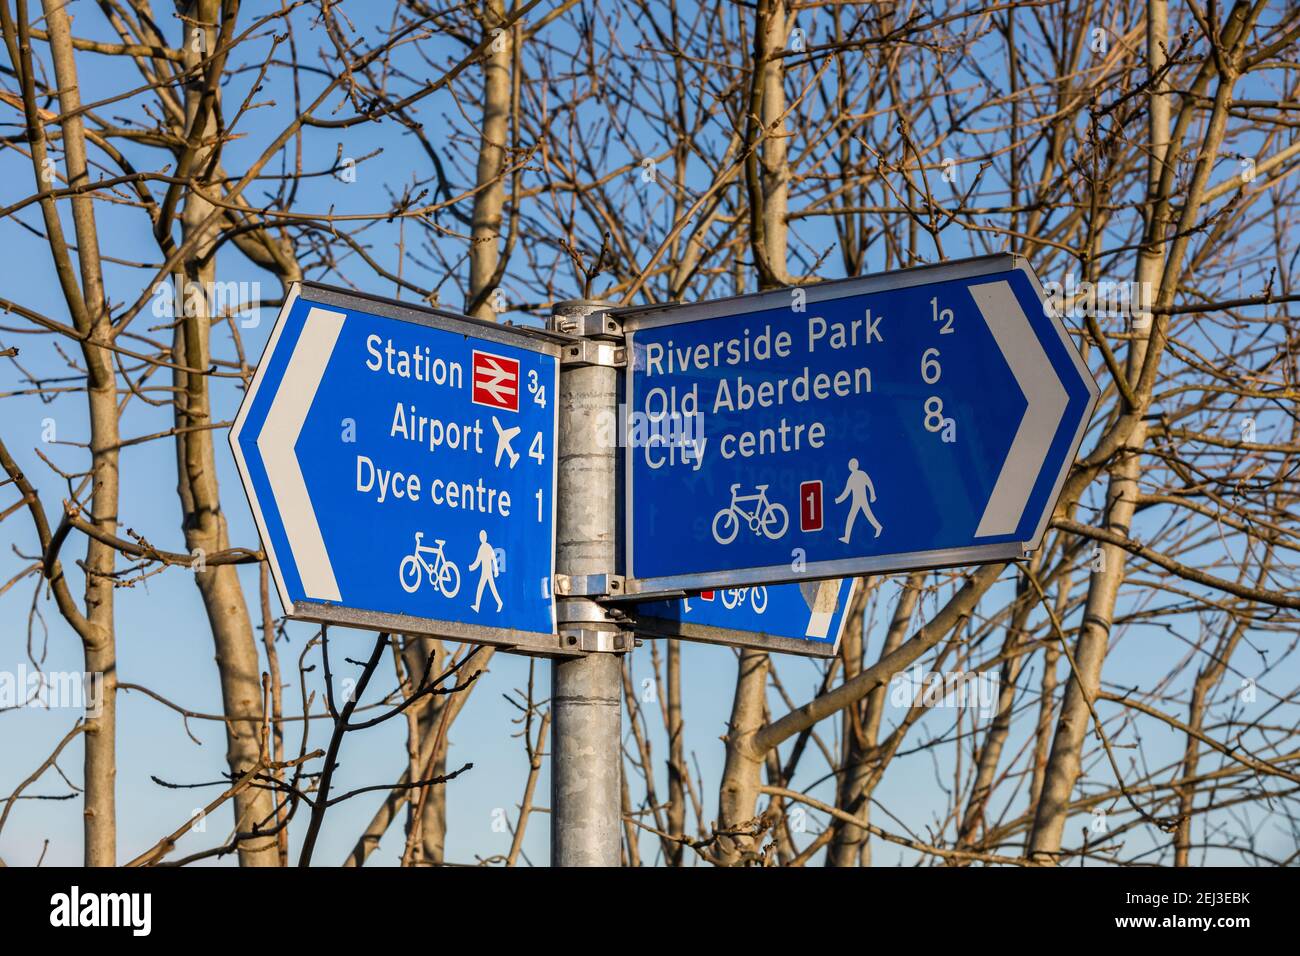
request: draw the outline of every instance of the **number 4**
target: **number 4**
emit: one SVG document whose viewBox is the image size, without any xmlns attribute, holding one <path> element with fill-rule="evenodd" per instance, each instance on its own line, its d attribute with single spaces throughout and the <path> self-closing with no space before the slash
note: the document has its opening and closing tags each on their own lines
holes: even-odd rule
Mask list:
<svg viewBox="0 0 1300 956">
<path fill-rule="evenodd" d="M 537 432 L 528 452 L 529 456 L 533 458 L 541 465 L 544 461 L 542 434 L 541 431 Z"/>
</svg>

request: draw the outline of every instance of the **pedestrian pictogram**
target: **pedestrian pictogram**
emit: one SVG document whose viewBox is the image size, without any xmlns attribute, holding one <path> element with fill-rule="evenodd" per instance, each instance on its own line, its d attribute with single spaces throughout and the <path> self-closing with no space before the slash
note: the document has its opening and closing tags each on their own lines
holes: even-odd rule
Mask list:
<svg viewBox="0 0 1300 956">
<path fill-rule="evenodd" d="M 868 473 L 860 469 L 857 458 L 851 458 L 848 463 L 849 476 L 841 494 L 834 500 L 837 505 L 849 498 L 849 507 L 844 534 L 839 540 L 847 545 L 851 541 L 854 522 L 860 512 L 874 529 L 875 537 L 879 537 L 883 529 L 870 508 L 870 502 L 875 502 L 877 496 Z"/>
<path fill-rule="evenodd" d="M 488 540 L 486 530 L 480 530 L 479 535 L 479 544 L 474 563 L 469 566 L 470 571 L 479 570 L 480 574 L 473 609 L 477 613 L 479 612 L 484 589 L 489 588 L 496 603 L 498 613 L 503 609 L 503 602 L 495 583 L 500 571 L 495 550 Z"/>
</svg>

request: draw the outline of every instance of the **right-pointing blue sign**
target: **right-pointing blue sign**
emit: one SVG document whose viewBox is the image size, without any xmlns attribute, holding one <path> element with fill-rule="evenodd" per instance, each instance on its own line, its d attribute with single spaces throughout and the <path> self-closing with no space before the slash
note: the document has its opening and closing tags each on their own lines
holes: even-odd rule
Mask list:
<svg viewBox="0 0 1300 956">
<path fill-rule="evenodd" d="M 624 312 L 631 357 L 628 404 L 633 413 L 627 453 L 627 592 L 644 594 L 1005 560 L 1037 548 L 1098 396 L 1097 387 L 1027 262 L 1019 256 L 1001 255 L 692 305 Z"/>
<path fill-rule="evenodd" d="M 639 633 L 795 653 L 815 657 L 831 657 L 836 654 L 859 582 L 855 579 L 832 579 L 799 584 L 757 585 L 703 591 L 679 600 L 651 601 L 635 605 L 634 616 Z"/>
</svg>

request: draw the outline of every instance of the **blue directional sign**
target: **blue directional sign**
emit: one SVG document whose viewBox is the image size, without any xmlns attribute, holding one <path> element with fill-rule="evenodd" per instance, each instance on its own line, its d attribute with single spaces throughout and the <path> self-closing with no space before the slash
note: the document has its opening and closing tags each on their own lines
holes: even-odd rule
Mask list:
<svg viewBox="0 0 1300 956">
<path fill-rule="evenodd" d="M 652 601 L 636 604 L 633 614 L 638 632 L 660 636 L 795 653 L 815 657 L 833 657 L 837 652 L 852 601 L 859 583 L 857 579 L 834 579 L 797 584 L 755 585 L 702 591 L 683 599 Z"/>
<path fill-rule="evenodd" d="M 294 288 L 281 312 L 231 432 L 231 444 L 286 613 L 297 618 L 514 645 L 554 645 L 555 613 L 550 584 L 554 570 L 558 347 L 523 330 L 304 283 Z"/>
<path fill-rule="evenodd" d="M 864 278 L 831 282 L 706 303 L 623 312 L 632 364 L 628 383 L 626 589 L 628 596 L 1012 559 L 1037 548 L 1098 396 L 1098 388 L 1024 258 L 998 255 Z"/>
</svg>

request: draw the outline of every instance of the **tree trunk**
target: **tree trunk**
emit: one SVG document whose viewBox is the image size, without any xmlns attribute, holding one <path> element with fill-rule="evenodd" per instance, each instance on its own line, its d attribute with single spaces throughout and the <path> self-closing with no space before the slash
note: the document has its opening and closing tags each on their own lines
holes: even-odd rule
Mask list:
<svg viewBox="0 0 1300 956">
<path fill-rule="evenodd" d="M 118 682 L 115 641 L 113 573 L 116 555 L 112 547 L 91 537 L 87 545 L 85 564 L 85 600 L 87 631 L 82 635 L 87 678 L 102 674 L 101 692 L 96 699 L 87 699 L 84 745 L 84 857 L 86 866 L 109 867 L 116 865 L 115 790 L 116 691 Z M 85 194 L 72 198 L 72 214 L 81 279 L 82 314 L 72 302 L 68 303 L 80 332 L 86 335 L 81 349 L 87 366 L 91 464 L 91 518 L 96 527 L 112 535 L 117 530 L 119 495 L 119 414 L 116 373 L 109 352 L 95 343 L 109 341 L 113 333 L 105 296 L 93 199 Z M 44 7 L 59 94 L 66 169 L 69 187 L 84 187 L 90 185 L 78 77 L 73 54 L 70 19 L 65 4 L 45 2 Z"/>
<path fill-rule="evenodd" d="M 759 291 L 783 287 L 792 283 L 787 268 L 788 142 L 785 124 L 784 61 L 778 54 L 784 49 L 786 34 L 786 0 L 759 0 L 756 14 L 747 142 L 751 144 L 761 139 L 761 146 L 746 160 L 746 177 L 750 206 L 750 243 L 758 274 Z"/>
<path fill-rule="evenodd" d="M 413 861 L 417 865 L 441 866 L 444 862 L 446 831 L 446 786 L 438 786 L 429 789 L 423 798 L 423 806 L 416 821 L 416 800 L 408 804 L 408 840 L 412 825 L 420 829 Z M 418 754 L 422 741 L 435 740 L 431 776 L 445 775 L 449 739 L 444 731 L 439 740 L 438 732 L 446 714 L 450 695 L 431 695 L 415 707 L 415 739 L 410 742 L 412 752 Z M 404 641 L 403 652 L 410 692 L 418 686 L 428 663 L 430 680 L 436 679 L 446 665 L 446 651 L 442 641 L 429 638 L 409 637 Z M 425 766 L 418 766 L 417 773 L 424 774 Z"/>
<path fill-rule="evenodd" d="M 887 683 L 874 688 L 865 698 L 865 708 L 857 705 L 846 709 L 844 716 L 844 754 L 836 804 L 840 808 L 866 822 L 870 815 L 871 777 L 879 759 L 876 751 L 879 729 L 888 695 Z M 825 859 L 826 866 L 849 867 L 870 865 L 870 845 L 868 832 L 856 825 L 837 820 L 831 824 L 834 831 Z M 918 601 L 925 573 L 917 572 L 908 576 L 900 594 L 878 659 L 884 659 L 900 646 L 906 636 Z M 859 607 L 849 626 L 856 631 L 856 653 L 845 652 L 845 683 L 859 675 L 866 642 L 863 633 L 863 608 Z M 868 590 L 864 585 L 859 593 L 865 596 Z M 846 643 L 850 638 L 850 633 L 845 633 Z"/>
<path fill-rule="evenodd" d="M 893 675 L 907 668 L 969 616 L 977 603 L 998 578 L 1006 564 L 984 565 L 971 575 L 948 603 L 907 642 L 855 677 L 767 725 L 761 726 L 767 665 L 766 655 L 759 652 L 744 652 L 727 740 L 727 751 L 719 803 L 719 830 L 729 834 L 718 841 L 721 862 L 733 863 L 752 858 L 756 851 L 753 838 L 739 831 L 753 823 L 760 786 L 760 773 L 767 751 L 861 699 L 875 689 L 888 684 Z"/>
<path fill-rule="evenodd" d="M 1002 648 L 1002 654 L 1005 658 L 1000 669 L 997 708 L 977 757 L 976 775 L 969 800 L 958 831 L 957 848 L 968 848 L 975 842 L 975 835 L 984 825 L 986 806 L 992 791 L 999 762 L 1011 725 L 1018 678 L 1027 654 L 1018 652 L 1029 615 L 1035 604 L 1025 577 L 1021 574 L 1017 590 L 1017 600 Z M 1029 564 L 1030 572 L 1035 574 L 1041 563 L 1042 552 L 1038 551 Z"/>
<path fill-rule="evenodd" d="M 719 858 L 723 863 L 734 864 L 750 860 L 757 850 L 758 842 L 751 833 L 759 794 L 760 775 L 764 760 L 763 752 L 754 748 L 753 735 L 764 725 L 765 699 L 769 662 L 768 654 L 745 648 L 739 655 L 739 671 L 726 740 L 726 755 L 720 788 L 718 827 L 730 833 L 718 840 Z"/>
<path fill-rule="evenodd" d="M 668 805 L 667 814 L 668 832 L 675 836 L 684 836 L 686 815 L 686 793 L 685 782 L 687 771 L 684 754 L 682 706 L 681 693 L 681 659 L 680 642 L 676 640 L 667 640 L 667 719 L 668 747 Z M 683 862 L 684 846 L 680 843 L 674 843 L 666 861 L 669 866 L 680 867 Z"/>
<path fill-rule="evenodd" d="M 221 507 L 212 434 L 211 403 L 207 376 L 174 371 L 177 390 L 175 419 L 178 429 L 188 429 L 177 435 L 178 484 L 186 546 L 195 557 L 192 570 L 211 627 L 224 709 L 229 773 L 236 779 L 256 763 L 260 755 L 260 727 L 264 716 L 259 658 L 252 620 L 234 565 L 205 566 L 204 556 L 229 548 L 227 523 Z M 175 327 L 174 357 L 177 364 L 199 369 L 210 367 L 211 306 L 219 219 L 205 225 L 215 208 L 191 189 L 186 191 L 181 220 L 183 241 L 199 238 L 182 265 L 186 286 L 176 298 L 181 319 Z M 215 84 L 195 83 L 186 89 L 187 149 L 194 151 L 188 168 L 200 176 L 207 168 L 218 129 Z M 271 791 L 251 786 L 233 799 L 236 831 L 245 833 L 274 826 L 275 800 Z M 186 5 L 183 13 L 205 32 L 204 50 L 214 51 L 218 43 L 219 0 L 200 0 Z M 274 836 L 240 842 L 239 860 L 243 866 L 276 866 L 281 861 Z M 194 43 L 184 43 L 187 68 L 202 62 L 208 54 L 194 51 Z M 204 295 L 187 295 L 190 282 L 197 283 Z"/>
<path fill-rule="evenodd" d="M 480 319 L 493 320 L 496 315 L 489 299 L 496 286 L 504 203 L 504 172 L 511 96 L 511 67 L 514 39 L 509 32 L 500 32 L 484 53 L 484 83 L 481 140 L 477 163 L 469 258 L 470 272 L 466 307 L 468 313 Z M 484 0 L 480 21 L 485 35 L 501 30 L 506 18 L 503 0 Z"/>
<path fill-rule="evenodd" d="M 484 53 L 483 116 L 473 204 L 466 313 L 481 319 L 494 320 L 496 316 L 491 299 L 498 280 L 504 197 L 504 171 L 512 90 L 512 64 L 514 36 L 509 32 L 500 32 Z M 442 785 L 425 789 L 410 797 L 407 826 L 409 842 L 412 826 L 419 829 L 411 862 L 440 866 L 444 861 L 447 826 L 446 788 Z M 420 742 L 412 742 L 411 749 L 418 752 L 434 737 L 432 756 L 418 771 L 435 777 L 446 772 L 451 726 L 474 686 L 454 696 L 435 695 L 420 708 L 415 730 Z M 487 36 L 507 20 L 503 0 L 485 0 L 479 23 Z M 413 682 L 418 682 L 431 643 L 422 639 L 411 639 L 406 646 L 422 650 L 407 657 L 407 668 Z M 491 647 L 479 651 L 472 663 L 472 670 L 484 670 L 493 653 Z M 434 676 L 439 673 L 447 656 L 440 649 Z"/>
<path fill-rule="evenodd" d="M 1146 236 L 1138 257 L 1138 282 L 1159 284 L 1156 309 L 1169 307 L 1179 283 L 1183 257 L 1199 213 L 1211 171 L 1222 144 L 1229 102 L 1236 77 L 1235 54 L 1260 9 L 1237 3 L 1228 17 L 1229 25 L 1221 33 L 1222 51 L 1204 64 L 1193 89 L 1203 96 L 1212 75 L 1218 75 L 1218 83 L 1190 181 L 1179 189 L 1184 198 L 1169 240 L 1164 219 L 1174 187 L 1174 172 L 1164 166 L 1166 157 L 1193 122 L 1185 101 L 1175 134 L 1170 132 L 1168 103 L 1161 82 L 1149 89 L 1150 142 Z M 1111 545 L 1101 547 L 1102 567 L 1091 576 L 1082 629 L 1075 652 L 1078 671 L 1068 683 L 1030 839 L 1029 853 L 1037 859 L 1054 859 L 1059 852 L 1070 798 L 1080 772 L 1082 746 L 1088 720 L 1087 701 L 1096 695 L 1119 587 L 1123 579 L 1126 551 Z M 1136 324 L 1124 370 L 1138 405 L 1128 411 L 1134 426 L 1117 456 L 1108 491 L 1107 529 L 1127 536 L 1136 505 L 1141 450 L 1146 434 L 1145 413 L 1157 375 L 1147 350 L 1155 344 L 1154 363 L 1163 347 L 1165 316 L 1157 315 L 1153 323 Z M 1149 0 L 1147 15 L 1148 62 L 1154 75 L 1166 60 L 1168 24 L 1166 0 Z"/>
</svg>

